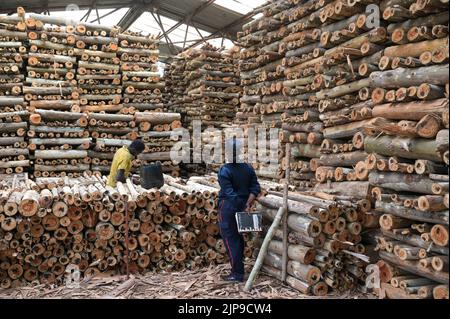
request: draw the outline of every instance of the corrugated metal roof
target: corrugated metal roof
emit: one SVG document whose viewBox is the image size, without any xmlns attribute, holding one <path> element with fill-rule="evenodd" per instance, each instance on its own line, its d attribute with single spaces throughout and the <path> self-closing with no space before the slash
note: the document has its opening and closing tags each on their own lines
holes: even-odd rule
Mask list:
<svg viewBox="0 0 450 319">
<path fill-rule="evenodd" d="M 107 8 L 130 7 L 141 4 L 145 6 L 157 8 L 160 14 L 174 20 L 179 20 L 186 16 L 186 14 L 203 4 L 206 0 L 138 0 L 96 0 L 96 5 L 98 9 Z M 93 0 L 74 0 L 70 1 L 54 0 L 2 0 L 0 3 L 0 13 L 13 13 L 18 6 L 23 6 L 27 12 L 42 12 L 46 10 L 55 11 L 65 11 L 68 5 L 73 4 L 77 5 L 81 9 L 85 9 L 91 7 Z M 242 17 L 244 15 L 216 4 L 212 4 L 198 14 L 192 19 L 192 23 L 196 26 L 211 33 L 223 28 Z M 242 23 L 229 30 L 231 34 L 235 33 L 241 28 Z"/>
<path fill-rule="evenodd" d="M 137 6 L 142 9 L 143 13 L 131 26 L 131 30 L 148 32 L 154 34 L 162 33 L 159 26 L 148 11 L 157 12 L 161 17 L 165 31 L 180 24 L 172 33 L 171 41 L 176 42 L 176 46 L 182 47 L 184 45 L 178 43 L 183 42 L 185 35 L 186 25 L 183 19 L 195 10 L 210 0 L 95 0 L 96 8 L 100 11 L 99 15 L 101 16 L 107 13 L 106 9 L 124 8 L 107 17 L 107 25 L 117 24 L 122 16 L 131 8 Z M 237 33 L 250 18 L 243 19 L 252 8 L 262 4 L 266 0 L 218 0 L 205 7 L 191 18 L 189 24 L 196 27 L 203 36 L 208 36 L 224 29 L 227 38 L 235 39 Z M 47 11 L 60 16 L 63 12 L 77 7 L 81 10 L 86 10 L 92 7 L 93 0 L 73 0 L 69 1 L 55 0 L 0 0 L 0 13 L 14 13 L 19 5 L 24 7 L 27 12 L 34 12 L 41 13 Z M 187 39 L 191 41 L 186 44 L 191 45 L 201 38 L 195 28 L 190 27 Z M 94 9 L 87 20 L 91 21 L 97 17 Z M 84 12 L 79 11 L 77 16 L 83 17 Z M 170 53 L 166 46 L 162 51 Z M 162 38 L 161 42 L 167 42 L 166 38 Z M 105 24 L 105 19 L 100 20 Z M 54 11 L 62 11 L 57 13 Z"/>
</svg>

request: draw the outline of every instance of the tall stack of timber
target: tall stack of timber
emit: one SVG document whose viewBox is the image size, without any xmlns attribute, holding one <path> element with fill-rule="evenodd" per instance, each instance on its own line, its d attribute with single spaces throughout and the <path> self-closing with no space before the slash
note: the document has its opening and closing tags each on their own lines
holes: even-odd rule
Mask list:
<svg viewBox="0 0 450 319">
<path fill-rule="evenodd" d="M 283 75 L 281 68 L 283 56 L 279 52 L 280 40 L 286 35 L 286 31 L 281 21 L 282 11 L 294 6 L 293 2 L 285 0 L 271 1 L 270 5 L 257 9 L 257 11 L 263 13 L 263 16 L 250 22 L 243 26 L 242 32 L 238 32 L 238 43 L 241 48 L 239 68 L 243 95 L 240 101 L 241 102 L 239 111 L 237 115 L 237 121 L 244 123 L 261 123 L 262 119 L 262 115 L 267 115 L 264 119 L 267 123 L 271 122 L 271 118 L 277 118 L 269 115 L 277 112 L 273 108 L 274 103 L 280 99 L 284 100 L 281 91 L 281 87 L 277 85 L 278 81 Z"/>
<path fill-rule="evenodd" d="M 164 108 L 162 91 L 166 85 L 161 81 L 157 63 L 159 59 L 158 39 L 154 36 L 145 36 L 129 31 L 118 34 L 119 44 L 118 55 L 120 59 L 120 66 L 122 75 L 123 97 L 124 108 L 122 113 L 127 114 L 132 114 L 136 111 L 142 112 L 145 111 L 163 111 Z"/>
<path fill-rule="evenodd" d="M 170 62 L 167 65 L 165 71 L 164 80 L 166 84 L 165 92 L 166 96 L 165 100 L 167 104 L 167 107 L 170 112 L 180 113 L 183 120 L 186 115 L 186 110 L 184 107 L 184 102 L 187 102 L 188 97 L 186 94 L 186 89 L 188 85 L 188 81 L 185 76 L 185 72 L 186 66 L 188 60 L 185 51 L 176 56 L 171 58 Z M 183 126 L 188 126 L 182 120 Z"/>
<path fill-rule="evenodd" d="M 188 52 L 188 61 L 186 65 L 186 78 L 189 82 L 187 89 L 187 96 L 190 101 L 184 104 L 186 111 L 185 123 L 189 124 L 188 128 L 192 128 L 191 123 L 193 119 L 200 120 L 204 126 L 211 127 L 220 128 L 232 123 L 235 116 L 237 106 L 239 102 L 240 93 L 239 80 L 237 77 L 237 71 L 233 63 L 233 56 L 228 52 L 222 52 L 218 49 L 208 44 L 199 49 L 193 49 Z"/>
<path fill-rule="evenodd" d="M 389 22 L 387 29 L 392 44 L 384 50 L 379 63 L 380 71 L 371 73 L 372 95 L 372 116 L 379 121 L 365 126 L 364 148 L 368 155 L 365 167 L 370 173 L 369 177 L 376 208 L 382 215 L 380 219 L 381 235 L 376 237 L 381 261 L 377 264 L 380 268 L 383 294 L 389 298 L 425 298 L 448 299 L 449 276 L 448 271 L 448 210 L 448 190 L 449 170 L 448 141 L 449 105 L 448 24 L 449 18 L 447 1 L 409 1 L 401 6 L 403 14 L 398 8 L 386 7 L 382 16 Z"/>
<path fill-rule="evenodd" d="M 166 85 L 165 92 L 165 99 L 166 107 L 169 112 L 179 113 L 181 116 L 182 127 L 187 128 L 191 126 L 192 129 L 192 121 L 188 115 L 186 105 L 192 104 L 193 100 L 187 93 L 187 88 L 189 84 L 187 77 L 189 73 L 186 69 L 187 64 L 189 61 L 189 51 L 184 51 L 176 56 L 172 57 L 166 65 L 164 77 L 164 81 Z M 202 175 L 207 173 L 207 169 L 205 163 L 180 163 L 180 176 L 187 177 L 197 175 Z"/>
<path fill-rule="evenodd" d="M 24 59 L 27 53 L 25 41 L 27 40 L 26 26 L 23 8 L 18 8 L 17 15 L 0 17 L 0 174 L 20 173 L 30 166 L 29 159 L 29 151 L 27 147 L 26 135 L 28 115 L 25 106 L 23 94 L 24 71 Z"/>
<path fill-rule="evenodd" d="M 336 290 L 342 292 L 352 290 L 364 284 L 366 279 L 365 268 L 370 261 L 370 257 L 366 255 L 370 248 L 361 244 L 361 232 L 367 221 L 365 217 L 370 205 L 370 200 L 361 200 L 356 204 L 347 200 L 343 200 L 338 196 L 332 196 L 321 193 L 301 193 L 291 192 L 288 198 L 289 213 L 287 219 L 287 272 L 286 283 L 305 294 L 324 295 L 330 290 Z M 268 251 L 263 263 L 263 271 L 277 278 L 281 277 L 283 261 L 283 234 L 282 225 L 275 232 L 275 236 L 269 244 Z M 279 207 L 283 207 L 283 199 L 281 193 L 269 191 L 269 195 L 258 200 L 260 206 L 256 209 L 261 211 L 267 223 L 271 224 Z"/>
<path fill-rule="evenodd" d="M 123 139 L 136 139 L 137 131 L 134 127 L 133 116 L 128 114 L 135 112 L 126 108 L 121 103 L 123 90 L 121 85 L 120 62 L 118 55 L 119 44 L 118 39 L 119 28 L 113 27 L 107 27 L 89 24 L 77 26 L 75 33 L 68 37 L 69 41 L 76 46 L 75 53 L 79 60 L 77 72 L 77 78 L 80 91 L 80 102 L 82 111 L 89 115 L 88 124 L 89 135 L 93 140 L 93 147 L 88 152 L 91 163 L 91 169 L 96 172 L 108 173 L 116 148 L 121 145 Z"/>
<path fill-rule="evenodd" d="M 306 189 L 314 185 L 315 181 L 314 172 L 310 164 L 311 160 L 320 157 L 320 145 L 323 140 L 322 130 L 323 126 L 319 118 L 315 94 L 320 88 L 314 81 L 315 68 L 319 65 L 325 51 L 320 44 L 320 38 L 323 32 L 332 29 L 334 20 L 324 18 L 324 13 L 334 6 L 336 2 L 327 3 L 323 1 L 310 1 L 288 10 L 282 17 L 283 23 L 287 24 L 287 32 L 280 45 L 279 52 L 283 54 L 282 67 L 285 77 L 284 82 L 280 82 L 283 94 L 287 96 L 288 100 L 283 106 L 284 112 L 282 116 L 283 125 L 280 140 L 293 145 L 291 159 L 284 158 L 281 169 L 286 170 L 289 161 L 293 182 L 301 189 Z"/>
<path fill-rule="evenodd" d="M 181 120 L 181 115 L 178 113 L 174 113 L 148 112 L 137 112 L 134 117 L 135 122 L 139 127 L 139 136 L 145 144 L 146 146 L 144 153 L 139 156 L 134 166 L 138 167 L 142 165 L 146 165 L 153 164 L 160 161 L 164 172 L 176 177 L 180 176 L 179 167 L 179 163 L 172 162 L 171 151 L 174 145 L 178 143 L 181 135 L 181 133 L 177 133 L 176 130 L 182 127 Z"/>
<path fill-rule="evenodd" d="M 29 138 L 29 147 L 33 164 L 33 177 L 50 176 L 77 176 L 81 173 L 90 169 L 90 160 L 87 153 L 90 143 L 89 135 L 87 129 L 88 122 L 85 114 L 81 112 L 78 85 L 75 78 L 77 61 L 74 50 L 76 46 L 68 39 L 76 34 L 78 28 L 63 19 L 40 15 L 31 15 L 26 21 L 29 43 L 27 74 L 25 85 L 23 89 L 30 114 L 30 126 L 27 134 Z"/>
<path fill-rule="evenodd" d="M 5 289 L 26 284 L 62 284 L 67 277 L 66 272 L 78 269 L 83 279 L 101 273 L 125 273 L 128 258 L 130 272 L 197 270 L 205 266 L 226 262 L 228 258 L 224 244 L 219 235 L 217 207 L 217 189 L 199 184 L 194 181 L 182 181 L 167 177 L 166 184 L 162 189 L 145 190 L 133 184 L 128 180 L 126 184 L 119 183 L 117 188 L 105 187 L 105 177 L 86 175 L 76 179 L 40 178 L 35 181 L 16 181 L 13 189 L 10 184 L 0 183 L 0 210 L 2 239 L 0 243 L 0 287 Z M 246 256 L 251 256 L 253 242 L 249 241 L 245 250 Z M 127 228 L 126 223 L 127 211 L 129 219 Z"/>
<path fill-rule="evenodd" d="M 288 34 L 286 15 L 295 5 L 294 1 L 281 0 L 271 2 L 256 9 L 255 13 L 263 13 L 262 17 L 254 20 L 243 26 L 243 31 L 238 33 L 238 40 L 241 47 L 239 68 L 243 95 L 241 99 L 241 105 L 236 117 L 236 124 L 247 123 L 249 127 L 261 132 L 266 131 L 268 141 L 270 137 L 267 128 L 280 128 L 288 105 L 296 93 L 283 90 L 282 84 L 285 78 L 283 71 L 283 63 L 284 53 L 280 49 L 283 38 Z M 282 169 L 277 165 L 269 165 L 268 161 L 259 161 L 256 170 L 258 176 L 278 181 L 282 176 Z M 264 155 L 265 150 L 258 150 L 258 153 Z M 282 144 L 278 145 L 283 149 L 284 141 L 281 139 Z M 280 156 L 284 156 L 281 151 Z"/>
<path fill-rule="evenodd" d="M 80 103 L 83 111 L 89 113 L 123 113 L 127 114 L 128 110 L 124 109 L 121 103 L 122 97 L 122 91 L 120 69 L 120 60 L 117 54 L 119 48 L 118 39 L 119 28 L 102 26 L 98 24 L 83 23 L 76 26 L 75 32 L 67 37 L 69 43 L 75 45 L 75 55 L 79 58 L 77 73 L 77 78 L 80 90 Z"/>
</svg>

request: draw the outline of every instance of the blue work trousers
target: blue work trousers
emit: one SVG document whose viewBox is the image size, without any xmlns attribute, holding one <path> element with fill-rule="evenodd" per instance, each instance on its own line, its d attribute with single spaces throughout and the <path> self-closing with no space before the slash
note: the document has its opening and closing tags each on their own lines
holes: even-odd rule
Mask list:
<svg viewBox="0 0 450 319">
<path fill-rule="evenodd" d="M 242 235 L 238 231 L 236 219 L 236 212 L 241 212 L 245 210 L 246 206 L 247 198 L 238 198 L 236 199 L 221 199 L 219 202 L 219 224 L 221 235 L 229 255 L 232 271 L 231 275 L 242 280 L 244 276 L 244 265 L 243 261 L 244 257 L 244 251 L 245 243 Z"/>
</svg>

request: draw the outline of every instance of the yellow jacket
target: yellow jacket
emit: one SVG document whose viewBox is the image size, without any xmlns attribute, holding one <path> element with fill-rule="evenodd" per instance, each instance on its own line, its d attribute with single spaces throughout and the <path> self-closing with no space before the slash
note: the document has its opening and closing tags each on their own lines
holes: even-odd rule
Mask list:
<svg viewBox="0 0 450 319">
<path fill-rule="evenodd" d="M 127 146 L 124 146 L 116 152 L 114 156 L 110 171 L 107 184 L 112 187 L 116 187 L 116 178 L 119 170 L 125 170 L 125 176 L 127 177 L 131 171 L 132 165 L 133 155 L 129 151 Z"/>
</svg>

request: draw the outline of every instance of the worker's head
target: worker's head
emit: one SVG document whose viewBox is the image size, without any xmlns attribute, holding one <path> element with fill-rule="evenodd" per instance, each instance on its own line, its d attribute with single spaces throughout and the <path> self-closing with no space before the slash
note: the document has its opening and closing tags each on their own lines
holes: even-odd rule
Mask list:
<svg viewBox="0 0 450 319">
<path fill-rule="evenodd" d="M 243 160 L 242 153 L 243 149 L 242 151 L 243 146 L 241 141 L 235 137 L 233 137 L 226 142 L 225 149 L 226 154 L 225 158 L 227 163 L 241 163 Z"/>
<path fill-rule="evenodd" d="M 130 152 L 133 156 L 137 156 L 142 153 L 145 149 L 145 145 L 144 144 L 141 140 L 134 140 L 128 147 L 128 148 Z"/>
</svg>

